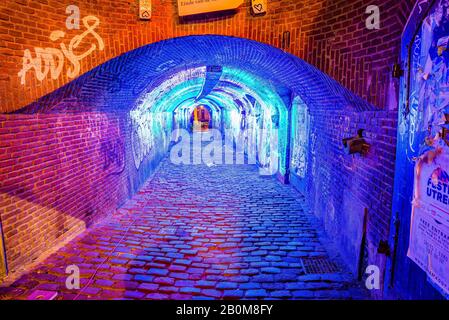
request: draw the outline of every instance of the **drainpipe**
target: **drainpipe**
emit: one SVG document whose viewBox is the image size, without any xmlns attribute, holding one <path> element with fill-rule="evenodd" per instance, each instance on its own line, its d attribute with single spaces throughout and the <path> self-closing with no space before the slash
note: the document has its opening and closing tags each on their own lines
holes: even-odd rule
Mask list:
<svg viewBox="0 0 449 320">
<path fill-rule="evenodd" d="M 5 249 L 3 233 L 1 219 L 0 222 L 0 283 L 2 282 L 2 278 L 4 278 L 7 274 L 7 268 L 6 253 Z"/>
</svg>

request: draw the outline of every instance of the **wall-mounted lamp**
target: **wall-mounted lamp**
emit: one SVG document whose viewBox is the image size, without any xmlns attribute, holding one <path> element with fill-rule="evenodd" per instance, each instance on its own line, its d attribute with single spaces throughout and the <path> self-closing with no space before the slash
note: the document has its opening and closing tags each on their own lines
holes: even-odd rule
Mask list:
<svg viewBox="0 0 449 320">
<path fill-rule="evenodd" d="M 359 129 L 358 131 L 358 135 L 354 137 L 343 139 L 343 143 L 344 149 L 346 154 L 350 155 L 359 153 L 359 154 L 363 155 L 367 154 L 368 150 L 369 150 L 370 146 L 363 137 L 363 129 Z"/>
</svg>

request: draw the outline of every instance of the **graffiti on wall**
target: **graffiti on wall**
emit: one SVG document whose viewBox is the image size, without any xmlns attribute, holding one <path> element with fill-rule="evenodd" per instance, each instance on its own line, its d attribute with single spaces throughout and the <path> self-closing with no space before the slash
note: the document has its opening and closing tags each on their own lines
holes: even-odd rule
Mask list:
<svg viewBox="0 0 449 320">
<path fill-rule="evenodd" d="M 255 142 L 256 142 L 257 158 L 260 168 L 260 172 L 264 175 L 272 175 L 279 171 L 280 151 L 281 147 L 279 139 L 279 114 L 276 114 L 277 110 L 271 110 L 268 108 L 260 108 L 253 124 L 256 123 Z"/>
<path fill-rule="evenodd" d="M 131 111 L 131 142 L 134 160 L 136 169 L 139 169 L 143 161 L 147 158 L 151 160 L 155 158 L 157 152 L 163 152 L 168 149 L 170 128 L 169 123 L 170 113 L 161 112 L 155 113 L 149 111 L 137 110 Z"/>
<path fill-rule="evenodd" d="M 309 117 L 307 107 L 304 103 L 298 103 L 295 100 L 294 104 L 292 118 L 292 128 L 293 146 L 291 160 L 291 172 L 301 178 L 305 178 L 307 167 L 307 162 L 309 126 Z"/>
<path fill-rule="evenodd" d="M 154 136 L 152 130 L 152 114 L 149 112 L 140 117 L 136 116 L 131 116 L 131 125 L 132 129 L 131 136 L 132 150 L 136 168 L 138 169 L 146 156 L 150 155 L 151 152 L 154 152 L 155 147 Z"/>
<path fill-rule="evenodd" d="M 121 137 L 120 133 L 116 127 L 110 126 L 109 127 L 104 136 L 100 141 L 99 150 L 103 165 L 103 169 L 106 173 L 107 176 L 120 174 L 124 171 L 125 167 L 125 149 L 123 140 Z"/>
<path fill-rule="evenodd" d="M 116 138 L 102 142 L 100 148 L 103 160 L 103 170 L 108 171 L 108 175 L 116 174 L 120 174 L 124 170 L 125 164 L 125 158 L 124 145 L 120 138 Z"/>
<path fill-rule="evenodd" d="M 50 35 L 49 39 L 53 42 L 61 41 L 60 48 L 47 48 L 35 47 L 34 50 L 35 57 L 28 48 L 24 52 L 22 67 L 18 74 L 23 86 L 26 82 L 26 76 L 28 72 L 34 70 L 36 78 L 42 82 L 49 74 L 52 80 L 58 79 L 62 72 L 67 58 L 71 65 L 67 71 L 67 76 L 72 79 L 79 75 L 81 67 L 80 62 L 85 58 L 97 50 L 104 50 L 105 45 L 103 40 L 96 30 L 100 24 L 100 20 L 94 16 L 86 16 L 81 20 L 86 31 L 73 37 L 67 45 L 62 41 L 66 35 L 65 31 L 59 30 L 53 31 Z M 77 52 L 77 48 L 86 46 L 85 42 L 89 39 L 93 40 L 88 49 L 81 53 Z M 71 25 L 77 25 L 76 22 Z"/>
</svg>

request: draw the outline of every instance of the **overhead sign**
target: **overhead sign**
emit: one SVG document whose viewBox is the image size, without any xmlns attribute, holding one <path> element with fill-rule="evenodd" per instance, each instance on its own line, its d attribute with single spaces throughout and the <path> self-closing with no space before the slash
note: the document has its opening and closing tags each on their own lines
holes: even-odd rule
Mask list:
<svg viewBox="0 0 449 320">
<path fill-rule="evenodd" d="M 186 16 L 204 13 L 207 13 L 220 11 L 236 9 L 243 4 L 243 0 L 178 0 L 178 6 L 179 16 Z"/>
<path fill-rule="evenodd" d="M 261 15 L 266 14 L 267 10 L 267 0 L 252 0 L 252 11 L 254 15 Z"/>
<path fill-rule="evenodd" d="M 142 20 L 149 20 L 151 19 L 152 11 L 152 5 L 151 0 L 139 0 L 139 18 Z"/>
<path fill-rule="evenodd" d="M 423 156 L 416 166 L 415 173 L 414 196 L 411 223 L 410 244 L 409 246 L 408 257 L 420 266 L 427 274 L 430 281 L 447 297 L 449 297 L 449 193 L 449 148 L 442 147 Z"/>
</svg>

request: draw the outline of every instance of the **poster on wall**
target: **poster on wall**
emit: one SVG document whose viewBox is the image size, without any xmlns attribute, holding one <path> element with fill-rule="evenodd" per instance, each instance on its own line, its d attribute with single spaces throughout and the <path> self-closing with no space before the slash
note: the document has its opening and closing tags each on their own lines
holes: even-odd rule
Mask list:
<svg viewBox="0 0 449 320">
<path fill-rule="evenodd" d="M 417 163 L 415 169 L 414 196 L 412 211 L 410 241 L 408 256 L 411 259 L 422 269 L 426 272 L 431 283 L 447 298 L 449 297 L 449 185 L 449 147 L 440 147 L 435 150 L 428 151 Z"/>
<path fill-rule="evenodd" d="M 309 124 L 310 120 L 307 108 L 307 106 L 298 99 L 295 99 L 293 108 L 293 112 L 292 116 L 293 120 L 292 127 L 293 147 L 291 157 L 291 172 L 303 180 L 306 176 L 307 166 L 307 161 L 309 129 Z"/>
<path fill-rule="evenodd" d="M 179 16 L 186 16 L 198 14 L 206 13 L 236 9 L 243 4 L 243 0 L 178 0 L 178 8 Z"/>
</svg>

